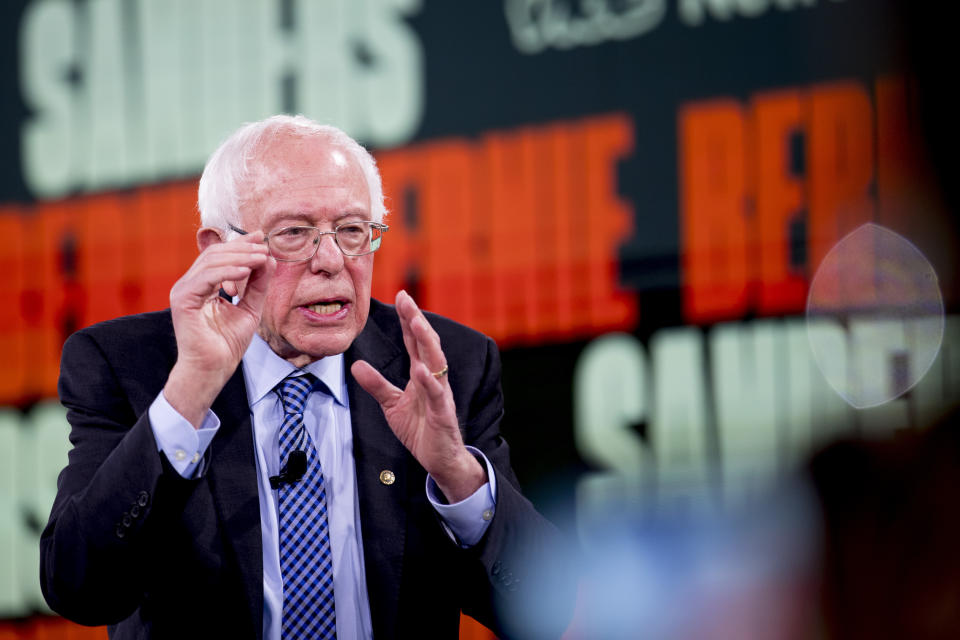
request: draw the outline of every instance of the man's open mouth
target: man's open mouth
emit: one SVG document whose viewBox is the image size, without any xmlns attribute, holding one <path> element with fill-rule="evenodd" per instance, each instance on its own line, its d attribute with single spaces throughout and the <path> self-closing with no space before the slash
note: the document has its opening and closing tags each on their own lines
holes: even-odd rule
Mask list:
<svg viewBox="0 0 960 640">
<path fill-rule="evenodd" d="M 327 315 L 334 314 L 341 310 L 344 305 L 344 301 L 331 301 L 307 305 L 306 308 L 312 312 L 321 315 Z"/>
</svg>

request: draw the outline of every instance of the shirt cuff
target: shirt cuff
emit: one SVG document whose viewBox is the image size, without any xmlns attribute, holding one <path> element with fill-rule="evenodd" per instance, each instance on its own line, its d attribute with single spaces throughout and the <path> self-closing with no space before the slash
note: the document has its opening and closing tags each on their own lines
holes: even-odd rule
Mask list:
<svg viewBox="0 0 960 640">
<path fill-rule="evenodd" d="M 427 475 L 426 486 L 427 496 L 433 507 L 441 517 L 441 521 L 448 536 L 463 548 L 469 548 L 478 543 L 485 533 L 495 513 L 496 477 L 492 465 L 483 453 L 474 447 L 467 446 L 468 450 L 485 465 L 488 481 L 475 492 L 463 500 L 453 504 L 446 503 L 441 491 L 431 476 Z"/>
<path fill-rule="evenodd" d="M 220 426 L 219 418 L 209 408 L 199 429 L 196 429 L 169 404 L 162 391 L 148 409 L 148 413 L 151 425 L 158 448 L 167 458 L 171 465 L 182 477 L 190 479 L 202 476 L 206 466 L 204 454 Z"/>
</svg>

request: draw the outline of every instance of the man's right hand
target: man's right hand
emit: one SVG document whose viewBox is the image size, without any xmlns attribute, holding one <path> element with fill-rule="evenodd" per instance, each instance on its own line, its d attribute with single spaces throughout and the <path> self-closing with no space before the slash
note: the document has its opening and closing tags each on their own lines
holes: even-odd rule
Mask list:
<svg viewBox="0 0 960 640">
<path fill-rule="evenodd" d="M 268 284 L 276 267 L 276 261 L 270 257 L 261 232 L 250 233 L 223 243 L 214 229 L 200 229 L 198 240 L 203 250 L 186 273 L 175 284 L 170 293 L 171 310 L 178 351 L 178 359 L 169 376 L 163 391 L 166 401 L 195 427 L 199 428 L 209 408 L 239 364 L 259 324 Z M 241 295 L 236 305 L 218 295 L 221 288 L 231 295 Z"/>
</svg>

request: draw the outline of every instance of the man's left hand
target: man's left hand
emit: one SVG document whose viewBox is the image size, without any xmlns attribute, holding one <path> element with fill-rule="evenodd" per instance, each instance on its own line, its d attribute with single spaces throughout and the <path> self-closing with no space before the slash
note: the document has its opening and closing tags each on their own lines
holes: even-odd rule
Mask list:
<svg viewBox="0 0 960 640">
<path fill-rule="evenodd" d="M 390 383 L 366 361 L 356 361 L 350 370 L 358 383 L 378 401 L 393 432 L 431 476 L 449 501 L 455 503 L 468 497 L 488 481 L 483 467 L 464 445 L 457 419 L 455 404 L 446 373 L 447 363 L 437 335 L 413 300 L 404 290 L 396 295 L 396 308 L 400 319 L 404 342 L 411 361 L 409 381 L 403 391 Z"/>
</svg>

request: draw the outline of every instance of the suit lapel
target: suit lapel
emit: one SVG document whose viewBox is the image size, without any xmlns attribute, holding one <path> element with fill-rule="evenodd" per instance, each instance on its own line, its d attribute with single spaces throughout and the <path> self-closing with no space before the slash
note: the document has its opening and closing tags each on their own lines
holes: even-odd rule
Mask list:
<svg viewBox="0 0 960 640">
<path fill-rule="evenodd" d="M 367 325 L 344 356 L 350 406 L 367 586 L 375 636 L 390 636 L 396 620 L 402 570 L 407 515 L 408 453 L 390 429 L 377 402 L 355 382 L 348 371 L 355 360 L 366 360 L 396 386 L 403 388 L 408 380 L 409 364 L 403 349 L 399 326 L 383 328 L 379 321 L 389 317 L 393 311 L 372 300 L 371 313 Z M 262 543 L 255 455 L 249 406 L 242 374 L 239 366 L 214 403 L 213 410 L 221 420 L 220 430 L 211 444 L 213 462 L 207 475 L 226 540 L 236 558 L 257 637 L 262 638 L 263 592 Z M 394 483 L 385 485 L 380 479 L 381 471 L 393 471 Z M 383 326 L 397 324 L 391 317 Z"/>
<path fill-rule="evenodd" d="M 221 427 L 212 442 L 212 462 L 208 474 L 210 486 L 224 533 L 224 540 L 230 545 L 238 564 L 257 638 L 262 638 L 263 593 L 262 544 L 256 463 L 248 401 L 242 374 L 242 367 L 238 367 L 213 405 L 213 410 L 221 421 Z"/>
<path fill-rule="evenodd" d="M 348 370 L 355 360 L 366 360 L 396 386 L 402 388 L 406 385 L 409 366 L 400 345 L 403 339 L 398 335 L 392 340 L 376 322 L 377 317 L 389 312 L 377 313 L 377 307 L 373 306 L 366 327 L 345 355 L 345 363 L 351 416 L 366 577 L 375 637 L 379 635 L 390 635 L 396 621 L 402 569 L 406 526 L 408 476 L 407 472 L 408 456 L 406 450 L 390 429 L 377 402 L 355 382 Z M 380 480 L 383 471 L 393 472 L 392 485 Z"/>
</svg>

